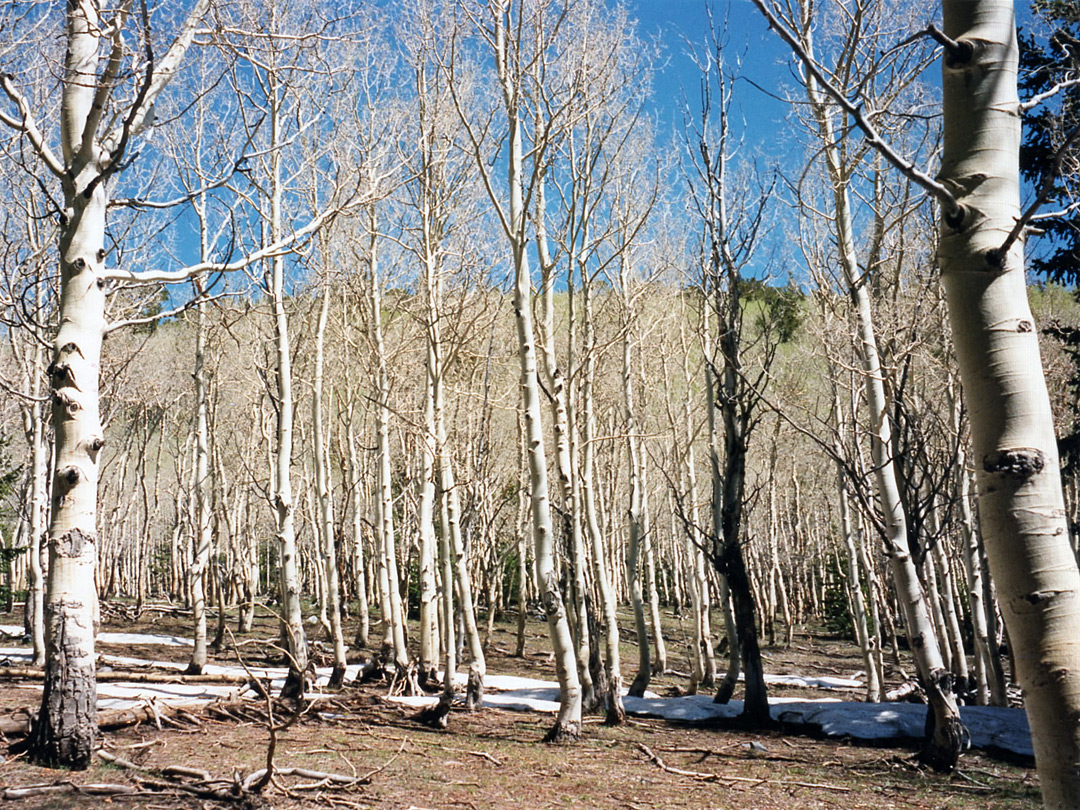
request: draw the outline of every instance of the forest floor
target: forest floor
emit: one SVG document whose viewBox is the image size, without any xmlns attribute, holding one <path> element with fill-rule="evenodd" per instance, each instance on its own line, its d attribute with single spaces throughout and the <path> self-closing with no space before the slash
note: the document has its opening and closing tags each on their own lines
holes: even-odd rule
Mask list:
<svg viewBox="0 0 1080 810">
<path fill-rule="evenodd" d="M 978 808 L 988 810 L 1040 807 L 1034 769 L 974 752 L 965 753 L 959 771 L 946 777 L 917 768 L 911 747 L 876 747 L 766 732 L 675 725 L 658 719 L 629 718 L 621 727 L 605 727 L 598 716 L 587 719 L 579 740 L 554 746 L 539 742 L 552 721 L 551 715 L 488 709 L 473 713 L 454 710 L 447 730 L 432 731 L 414 721 L 415 710 L 386 700 L 387 686 L 379 684 L 348 688 L 316 704 L 278 736 L 273 761 L 276 769 L 298 768 L 360 778 L 361 783 L 341 788 L 298 775 L 276 777 L 258 796 L 245 799 L 241 806 L 273 808 L 376 808 L 396 810 L 583 807 L 591 810 L 688 808 L 791 809 Z M 222 807 L 230 805 L 166 785 L 171 765 L 205 772 L 215 779 L 232 780 L 265 766 L 270 734 L 258 717 L 259 702 L 251 702 L 252 712 L 236 721 L 200 709 L 159 729 L 151 722 L 102 734 L 103 749 L 142 768 L 136 770 L 96 759 L 88 771 L 71 773 L 29 765 L 21 757 L 6 755 L 0 765 L 0 792 L 33 785 L 59 785 L 58 791 L 5 802 L 19 808 L 97 808 L 104 804 L 156 810 Z M 799 629 L 791 646 L 765 647 L 766 672 L 774 674 L 849 676 L 862 668 L 856 650 L 848 642 Z M 525 657 L 513 658 L 515 632 L 512 624 L 496 624 L 488 645 L 488 673 L 555 680 L 544 623 L 529 619 Z M 106 612 L 106 631 L 188 635 L 186 617 L 145 613 L 135 622 Z M 188 648 L 160 646 L 120 647 L 100 644 L 101 653 L 161 660 L 186 661 Z M 35 692 L 8 686 L 0 691 L 0 714 L 37 706 Z M 683 622 L 668 614 L 670 665 L 681 670 Z M 860 700 L 860 693 L 777 687 L 770 694 Z M 654 678 L 650 689 L 665 696 L 686 689 L 686 676 L 671 674 Z M 108 796 L 83 794 L 69 787 L 104 783 L 137 791 Z M 254 637 L 274 638 L 272 617 L 265 615 L 255 629 Z M 628 643 L 624 651 L 625 676 L 631 672 L 637 648 Z M 217 663 L 236 663 L 235 653 L 222 653 Z M 0 624 L 17 624 L 20 617 L 0 614 Z"/>
</svg>

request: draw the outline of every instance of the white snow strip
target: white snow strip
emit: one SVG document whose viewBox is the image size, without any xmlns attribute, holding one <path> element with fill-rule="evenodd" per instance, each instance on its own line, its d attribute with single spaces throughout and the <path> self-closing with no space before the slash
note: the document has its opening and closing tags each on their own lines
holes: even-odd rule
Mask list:
<svg viewBox="0 0 1080 810">
<path fill-rule="evenodd" d="M 765 674 L 764 679 L 766 684 L 770 684 L 797 687 L 830 689 L 861 688 L 865 687 L 865 683 L 854 676 L 846 678 L 831 676 L 821 676 L 773 675 Z"/>
<path fill-rule="evenodd" d="M 195 642 L 191 639 L 162 634 L 140 634 L 108 632 L 98 633 L 97 641 L 102 643 L 124 645 L 155 645 L 170 646 L 193 647 Z"/>
<path fill-rule="evenodd" d="M 818 726 L 826 736 L 870 740 L 922 737 L 927 707 L 918 704 L 845 702 L 834 699 L 806 700 L 788 697 L 770 699 L 772 717 L 785 722 Z M 127 708 L 151 699 L 165 704 L 190 704 L 237 696 L 247 690 L 246 686 L 178 683 L 156 684 L 107 682 L 98 684 L 99 708 Z M 961 714 L 973 747 L 1000 749 L 1031 757 L 1033 752 L 1026 716 L 1022 710 L 992 707 L 961 707 Z M 491 708 L 552 713 L 558 711 L 559 690 L 556 682 L 512 676 L 486 675 L 484 704 Z M 649 691 L 644 698 L 624 697 L 624 706 L 629 714 L 693 722 L 715 718 L 733 718 L 742 711 L 741 700 L 722 705 L 713 703 L 709 694 L 664 699 Z M 849 678 L 766 675 L 767 683 L 817 688 L 857 688 L 864 685 L 857 675 Z M 167 635 L 114 633 L 101 633 L 98 640 L 115 644 L 157 644 L 169 646 L 193 646 L 190 640 Z M 182 671 L 187 663 L 149 661 L 136 657 L 103 655 L 102 662 L 112 666 L 150 667 Z M 272 688 L 280 688 L 288 671 L 283 667 L 250 667 L 252 674 L 271 680 Z M 0 647 L 0 662 L 24 664 L 32 658 L 27 647 Z M 393 702 L 418 709 L 434 705 L 438 698 L 433 696 L 387 698 Z M 239 676 L 247 674 L 242 666 L 209 664 L 204 673 Z M 317 669 L 316 687 L 325 686 L 332 671 L 328 668 Z M 354 680 L 360 668 L 355 665 L 346 668 L 346 682 Z M 2 632 L 20 636 L 21 626 L 0 626 Z M 456 673 L 455 684 L 466 685 L 466 673 Z M 20 687 L 41 689 L 40 684 L 15 684 Z"/>
</svg>

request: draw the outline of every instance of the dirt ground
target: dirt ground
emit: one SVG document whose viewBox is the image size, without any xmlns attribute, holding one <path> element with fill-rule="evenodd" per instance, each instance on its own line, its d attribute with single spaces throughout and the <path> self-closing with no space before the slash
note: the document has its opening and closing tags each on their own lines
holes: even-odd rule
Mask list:
<svg viewBox="0 0 1080 810">
<path fill-rule="evenodd" d="M 351 686 L 310 706 L 297 722 L 279 734 L 273 761 L 276 769 L 303 769 L 360 778 L 360 784 L 336 787 L 309 775 L 278 776 L 257 796 L 225 803 L 184 791 L 179 783 L 198 790 L 197 779 L 234 781 L 265 765 L 269 733 L 262 716 L 266 706 L 255 701 L 235 719 L 202 708 L 185 717 L 103 733 L 102 748 L 139 769 L 97 760 L 88 771 L 75 773 L 40 768 L 8 753 L 0 767 L 0 792 L 33 785 L 58 785 L 57 791 L 6 802 L 21 808 L 96 808 L 104 804 L 161 810 L 234 805 L 273 808 L 378 808 L 390 810 L 583 807 L 591 810 L 689 808 L 787 809 L 981 808 L 1039 808 L 1038 782 L 1031 767 L 994 760 L 974 751 L 963 755 L 960 772 L 947 776 L 924 772 L 912 763 L 912 748 L 880 748 L 766 732 L 678 726 L 659 720 L 630 719 L 622 727 L 605 727 L 598 717 L 588 718 L 579 741 L 551 746 L 540 742 L 552 719 L 549 715 L 490 710 L 453 712 L 448 730 L 432 731 L 412 720 L 416 711 L 385 701 L 386 685 Z M 766 671 L 777 674 L 848 675 L 860 669 L 856 651 L 840 640 L 799 632 L 791 648 L 766 647 Z M 514 637 L 511 625 L 497 625 L 488 645 L 488 672 L 555 678 L 543 624 L 531 621 L 525 658 L 513 658 Z M 144 614 L 135 623 L 114 616 L 106 630 L 187 634 L 184 616 Z M 36 692 L 6 684 L 0 692 L 0 714 L 36 706 Z M 184 661 L 185 648 L 163 647 L 116 648 L 101 644 L 101 652 Z M 676 674 L 655 678 L 651 688 L 664 695 L 686 688 L 686 679 Z M 103 783 L 136 791 L 125 795 L 86 795 L 70 788 Z M 681 623 L 671 615 L 670 666 L 680 670 Z M 272 619 L 265 616 L 255 635 L 272 639 Z M 198 776 L 170 777 L 175 766 L 206 772 Z M 776 694 L 816 695 L 814 689 L 776 690 Z M 626 675 L 636 657 L 633 645 L 626 645 Z M 235 662 L 235 653 L 222 653 L 220 660 Z M 840 694 L 829 695 L 859 700 L 858 693 Z M 17 623 L 18 618 L 0 616 L 0 623 Z M 243 647 L 246 657 L 256 658 L 254 648 Z"/>
</svg>

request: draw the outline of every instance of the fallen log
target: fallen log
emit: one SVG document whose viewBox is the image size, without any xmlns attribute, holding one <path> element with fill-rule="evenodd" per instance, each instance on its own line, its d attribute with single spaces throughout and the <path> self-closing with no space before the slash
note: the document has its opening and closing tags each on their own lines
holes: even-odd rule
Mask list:
<svg viewBox="0 0 1080 810">
<path fill-rule="evenodd" d="M 140 724 L 145 722 L 160 725 L 161 720 L 175 717 L 185 713 L 184 707 L 161 703 L 157 703 L 153 705 L 147 704 L 124 709 L 103 710 L 98 712 L 98 725 L 100 730 L 109 731 Z M 17 737 L 28 735 L 35 712 L 25 709 L 18 714 L 6 717 L 0 717 L 0 734 Z"/>
<path fill-rule="evenodd" d="M 247 684 L 250 680 L 249 676 L 237 674 L 209 674 L 189 675 L 180 671 L 170 672 L 163 671 L 157 672 L 114 670 L 99 670 L 96 674 L 97 682 L 164 683 L 242 685 Z M 27 667 L 1 667 L 0 672 L 0 680 L 41 680 L 44 676 L 43 668 Z"/>
</svg>

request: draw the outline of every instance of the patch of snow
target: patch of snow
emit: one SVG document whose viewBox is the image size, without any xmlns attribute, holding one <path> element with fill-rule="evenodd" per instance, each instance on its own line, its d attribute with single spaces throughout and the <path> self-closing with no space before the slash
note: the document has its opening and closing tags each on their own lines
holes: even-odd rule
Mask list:
<svg viewBox="0 0 1080 810">
<path fill-rule="evenodd" d="M 927 707 L 918 704 L 846 702 L 833 698 L 814 700 L 786 697 L 770 699 L 771 713 L 776 720 L 819 727 L 826 736 L 870 740 L 922 737 Z M 162 703 L 187 704 L 233 697 L 247 690 L 247 686 L 209 684 L 99 682 L 99 708 L 126 708 L 151 699 Z M 1024 710 L 992 707 L 961 707 L 961 714 L 973 747 L 999 749 L 1030 757 L 1034 755 Z M 741 700 L 722 705 L 713 703 L 711 694 L 666 698 L 649 691 L 644 698 L 623 697 L 628 714 L 689 722 L 735 717 L 743 710 Z M 485 705 L 492 708 L 552 713 L 559 709 L 559 685 L 552 681 L 489 674 L 485 678 Z M 817 688 L 858 688 L 864 686 L 858 674 L 849 678 L 766 675 L 766 683 Z M 191 640 L 168 635 L 103 633 L 98 638 L 104 643 L 138 645 L 192 646 Z M 137 657 L 104 655 L 100 659 L 107 665 L 130 667 L 152 667 L 181 672 L 187 663 L 149 661 Z M 271 680 L 272 688 L 279 689 L 287 673 L 285 667 L 250 667 L 252 674 Z M 33 657 L 27 647 L 0 647 L 0 658 L 22 665 Z M 418 709 L 434 705 L 438 696 L 390 697 L 389 701 Z M 208 664 L 205 674 L 240 676 L 247 674 L 241 665 Z M 323 667 L 316 671 L 316 688 L 326 685 L 332 669 Z M 354 664 L 346 668 L 346 681 L 355 680 L 360 667 Z M 4 633 L 21 636 L 21 626 L 0 626 Z M 455 684 L 466 686 L 467 673 L 456 673 Z M 17 684 L 13 685 L 40 690 L 40 684 Z"/>
<path fill-rule="evenodd" d="M 162 634 L 143 634 L 108 632 L 98 633 L 97 641 L 101 643 L 123 645 L 153 645 L 191 647 L 195 646 L 192 639 Z"/>
<path fill-rule="evenodd" d="M 125 708 L 143 701 L 153 700 L 158 703 L 180 705 L 213 701 L 220 699 L 235 699 L 247 686 L 229 685 L 171 683 L 165 684 L 143 683 L 106 682 L 98 684 L 99 708 Z"/>
<path fill-rule="evenodd" d="M 11 647 L 0 647 L 0 661 L 7 660 L 12 664 L 28 664 L 32 659 L 32 652 L 25 648 Z"/>
<path fill-rule="evenodd" d="M 854 676 L 849 677 L 821 676 L 773 675 L 765 674 L 764 679 L 766 684 L 770 684 L 795 687 L 828 689 L 861 688 L 865 687 L 865 683 Z"/>
</svg>

